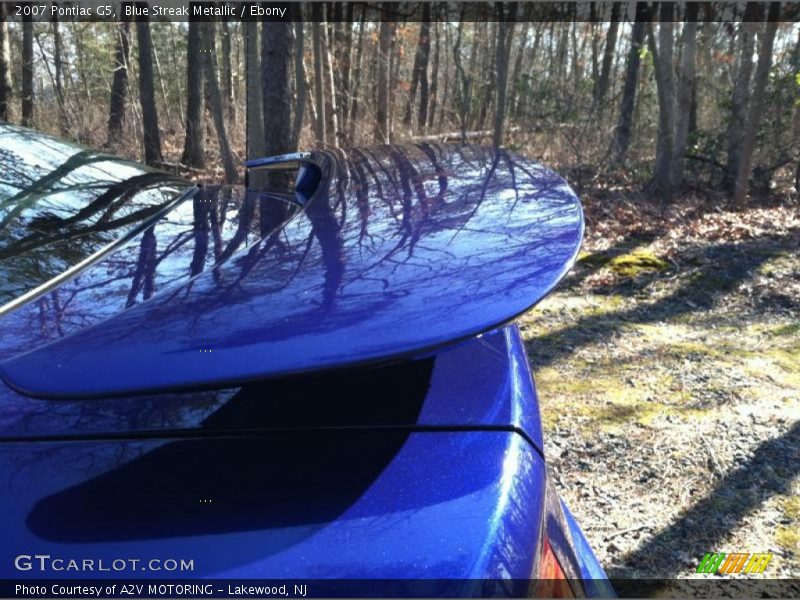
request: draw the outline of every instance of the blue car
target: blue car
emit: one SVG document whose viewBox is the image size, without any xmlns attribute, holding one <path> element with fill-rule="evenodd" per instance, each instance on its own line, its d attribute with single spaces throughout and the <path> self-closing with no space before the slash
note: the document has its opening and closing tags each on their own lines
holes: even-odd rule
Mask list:
<svg viewBox="0 0 800 600">
<path fill-rule="evenodd" d="M 551 291 L 572 265 L 582 240 L 583 218 L 580 203 L 563 179 L 535 162 L 501 149 L 426 144 L 315 151 L 249 161 L 245 185 L 200 185 L 18 127 L 3 124 L 0 128 L 0 442 L 0 596 L 40 585 L 46 595 L 85 596 L 99 586 L 103 596 L 122 596 L 130 583 L 136 596 L 352 596 L 609 596 L 614 594 L 580 529 L 548 478 L 536 391 L 515 319 Z"/>
</svg>

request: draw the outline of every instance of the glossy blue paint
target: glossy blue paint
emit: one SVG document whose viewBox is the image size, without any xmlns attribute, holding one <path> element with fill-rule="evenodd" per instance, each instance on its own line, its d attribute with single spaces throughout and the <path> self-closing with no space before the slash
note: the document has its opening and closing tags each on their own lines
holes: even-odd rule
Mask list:
<svg viewBox="0 0 800 600">
<path fill-rule="evenodd" d="M 30 398 L 0 384 L 0 439 L 32 439 L 71 436 L 77 439 L 109 433 L 128 437 L 172 430 L 205 432 L 238 431 L 308 427 L 440 427 L 505 428 L 518 430 L 541 451 L 543 447 L 536 392 L 528 367 L 524 346 L 516 326 L 511 325 L 466 341 L 414 362 L 273 381 L 257 382 L 234 388 L 181 393 L 85 400 L 52 401 Z M 333 395 L 342 402 L 330 402 Z"/>
<path fill-rule="evenodd" d="M 0 358 L 4 375 L 28 391 L 72 399 L 44 400 L 25 395 L 0 382 L 0 578 L 61 578 L 65 573 L 13 570 L 13 558 L 22 551 L 66 558 L 172 557 L 195 559 L 195 572 L 95 572 L 91 577 L 316 579 L 443 580 L 439 596 L 474 594 L 469 579 L 505 580 L 483 594 L 525 594 L 545 535 L 568 576 L 583 579 L 603 574 L 581 532 L 547 480 L 536 392 L 517 326 L 489 330 L 543 297 L 570 265 L 580 240 L 583 220 L 577 200 L 563 181 L 546 169 L 504 151 L 424 145 L 274 157 L 250 167 L 267 168 L 313 160 L 299 176 L 295 195 L 212 185 L 154 219 L 134 237 L 45 294 L 0 317 Z M 589 596 L 605 590 L 586 581 Z"/>
<path fill-rule="evenodd" d="M 7 358 L 0 366 L 0 373 L 8 384 L 28 394 L 45 397 L 106 396 L 162 390 L 231 385 L 253 379 L 409 356 L 478 334 L 516 316 L 543 297 L 570 267 L 579 247 L 583 225 L 580 203 L 563 180 L 542 166 L 502 150 L 423 145 L 313 153 L 311 159 L 321 169 L 322 181 L 307 206 L 276 231 L 183 283 L 159 291 L 146 301 L 27 353 Z"/>
<path fill-rule="evenodd" d="M 336 431 L 218 439 L 61 443 L 9 443 L 0 445 L 0 510 L 4 516 L 4 535 L 0 545 L 0 578 L 63 577 L 63 573 L 20 572 L 13 568 L 13 558 L 24 549 L 65 558 L 173 557 L 195 560 L 194 573 L 93 573 L 91 577 L 359 578 L 528 579 L 535 565 L 535 540 L 542 514 L 543 460 L 527 441 L 516 433 L 497 431 L 430 432 Z"/>
<path fill-rule="evenodd" d="M 99 558 L 175 556 L 195 560 L 197 571 L 182 573 L 97 573 L 98 577 L 137 577 L 443 579 L 441 595 L 463 595 L 473 579 L 507 580 L 503 594 L 524 594 L 533 576 L 541 540 L 546 532 L 568 574 L 581 579 L 587 559 L 563 513 L 545 474 L 535 392 L 517 327 L 509 325 L 409 365 L 374 369 L 388 391 L 400 385 L 399 378 L 420 377 L 420 398 L 388 399 L 382 413 L 404 403 L 418 408 L 383 421 L 363 420 L 365 407 L 376 406 L 369 384 L 357 378 L 353 388 L 366 389 L 369 404 L 350 395 L 332 411 L 319 410 L 329 403 L 308 406 L 313 396 L 305 395 L 298 421 L 285 413 L 252 412 L 259 407 L 287 405 L 259 396 L 242 410 L 235 394 L 214 408 L 200 425 L 187 419 L 180 430 L 141 432 L 121 430 L 103 414 L 111 405 L 106 401 L 83 401 L 84 417 L 122 439 L 90 439 L 22 441 L 0 443 L 0 510 L 6 517 L 8 535 L 0 541 L 0 577 L 63 578 L 63 572 L 19 572 L 9 567 L 21 547 L 64 558 Z M 77 406 L 82 403 L 26 399 L 43 407 Z M 383 370 L 401 368 L 399 376 Z"/>
</svg>

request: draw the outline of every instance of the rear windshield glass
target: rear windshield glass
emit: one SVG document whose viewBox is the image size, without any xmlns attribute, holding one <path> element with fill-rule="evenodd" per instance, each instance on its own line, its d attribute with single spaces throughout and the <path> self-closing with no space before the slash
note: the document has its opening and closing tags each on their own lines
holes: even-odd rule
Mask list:
<svg viewBox="0 0 800 600">
<path fill-rule="evenodd" d="M 0 308 L 64 272 L 112 243 L 160 212 L 187 189 L 188 184 L 174 177 L 92 150 L 83 149 L 23 128 L 0 124 Z"/>
</svg>

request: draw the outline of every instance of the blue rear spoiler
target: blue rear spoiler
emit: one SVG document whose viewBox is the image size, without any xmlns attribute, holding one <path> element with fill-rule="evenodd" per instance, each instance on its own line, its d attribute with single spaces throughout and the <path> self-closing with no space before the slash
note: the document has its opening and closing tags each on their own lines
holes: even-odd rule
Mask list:
<svg viewBox="0 0 800 600">
<path fill-rule="evenodd" d="M 251 171 L 296 171 L 294 187 L 295 198 L 298 204 L 305 205 L 316 191 L 321 175 L 319 168 L 311 160 L 312 154 L 308 152 L 298 152 L 252 159 L 245 162 L 245 186 L 252 191 L 260 191 L 252 189 Z"/>
<path fill-rule="evenodd" d="M 228 386 L 263 378 L 417 357 L 500 326 L 530 308 L 554 288 L 575 261 L 583 234 L 583 216 L 579 200 L 563 179 L 543 166 L 503 149 L 419 144 L 292 154 L 247 161 L 249 171 L 298 168 L 294 183 L 300 210 L 264 238 L 195 277 L 158 291 L 150 299 L 83 330 L 0 363 L 0 377 L 20 392 L 41 397 L 97 397 Z"/>
</svg>

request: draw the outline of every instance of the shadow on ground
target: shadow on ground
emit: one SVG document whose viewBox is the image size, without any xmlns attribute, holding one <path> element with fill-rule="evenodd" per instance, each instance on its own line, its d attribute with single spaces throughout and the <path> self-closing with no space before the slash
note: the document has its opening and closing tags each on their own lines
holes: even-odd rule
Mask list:
<svg viewBox="0 0 800 600">
<path fill-rule="evenodd" d="M 635 575 L 637 568 L 659 564 L 658 577 L 670 578 L 686 573 L 688 568 L 681 556 L 685 554 L 700 555 L 718 550 L 717 546 L 733 528 L 739 525 L 743 519 L 771 497 L 777 494 L 791 494 L 791 480 L 800 474 L 800 421 L 782 435 L 764 442 L 758 446 L 750 459 L 723 477 L 709 494 L 680 515 L 678 519 L 639 545 L 636 550 L 623 556 L 624 566 L 609 569 L 609 578 L 626 578 Z M 763 552 L 769 549 L 756 549 Z"/>
<path fill-rule="evenodd" d="M 689 267 L 691 271 L 677 288 L 655 302 L 647 303 L 634 303 L 631 307 L 610 313 L 581 317 L 572 325 L 544 335 L 529 337 L 525 343 L 534 368 L 545 367 L 586 345 L 605 340 L 616 334 L 625 323 L 641 324 L 658 322 L 693 313 L 700 313 L 712 309 L 716 302 L 753 276 L 756 270 L 769 260 L 786 252 L 796 252 L 796 237 L 777 238 L 770 236 L 764 236 L 741 242 L 726 242 L 695 249 Z M 800 299 L 776 293 L 770 298 L 761 299 L 759 310 L 800 308 Z M 626 278 L 610 286 L 603 286 L 602 293 L 630 296 L 635 292 L 642 293 Z M 584 280 L 586 275 L 581 272 L 566 283 L 571 289 Z M 636 243 L 626 240 L 625 248 Z M 667 271 L 666 275 L 675 275 Z"/>
</svg>

